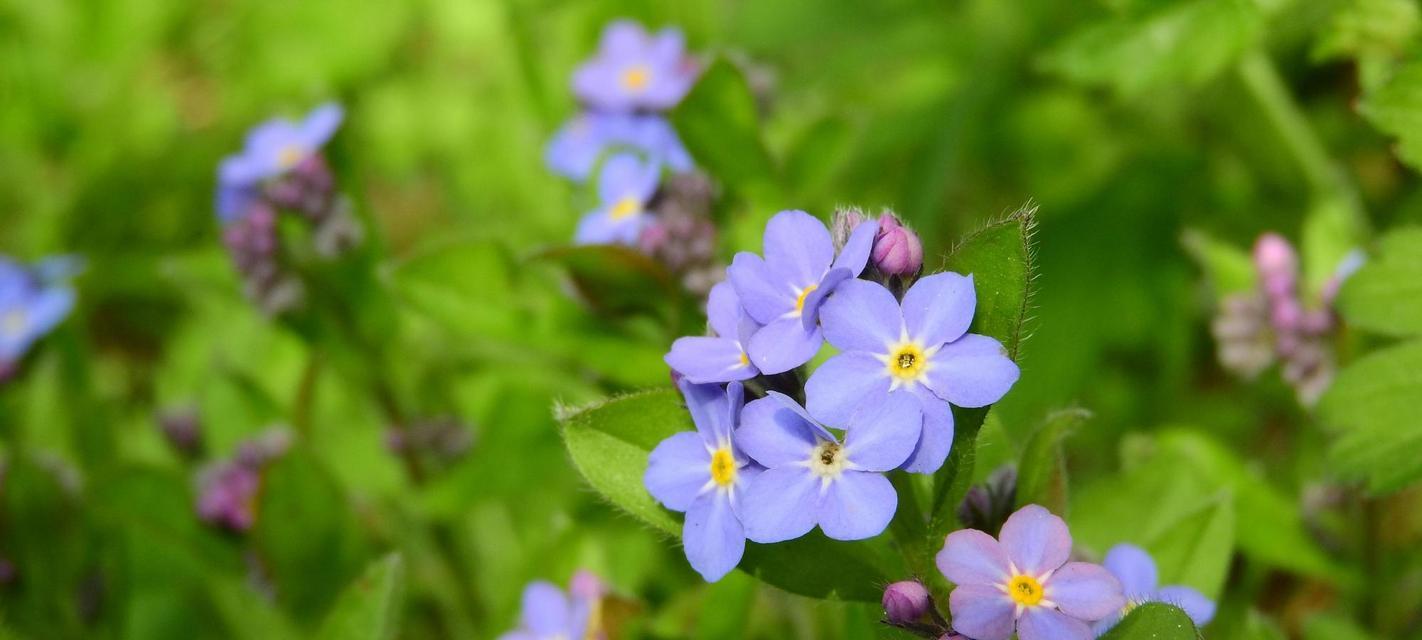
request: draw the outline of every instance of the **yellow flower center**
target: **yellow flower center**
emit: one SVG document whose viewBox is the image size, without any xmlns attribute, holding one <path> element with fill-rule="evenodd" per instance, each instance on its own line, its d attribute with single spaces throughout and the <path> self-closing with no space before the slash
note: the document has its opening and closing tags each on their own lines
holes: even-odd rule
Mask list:
<svg viewBox="0 0 1422 640">
<path fill-rule="evenodd" d="M 615 221 L 620 221 L 637 214 L 641 212 L 642 205 L 639 199 L 633 196 L 625 196 L 612 205 L 610 212 L 611 219 Z"/>
<path fill-rule="evenodd" d="M 7 336 L 17 337 L 23 334 L 28 325 L 28 318 L 23 308 L 17 308 L 6 312 L 0 322 L 0 332 Z"/>
<path fill-rule="evenodd" d="M 800 292 L 796 300 L 794 314 L 798 315 L 802 314 L 805 302 L 809 295 L 818 288 L 818 284 L 812 284 Z"/>
<path fill-rule="evenodd" d="M 635 92 L 645 89 L 649 83 L 651 78 L 651 72 L 647 65 L 641 64 L 636 64 L 624 69 L 620 77 L 620 82 L 624 89 Z"/>
<path fill-rule="evenodd" d="M 1020 605 L 1029 606 L 1034 606 L 1040 603 L 1044 597 L 1044 590 L 1039 580 L 1027 575 L 1018 575 L 1009 582 L 1007 590 L 1012 600 Z"/>
<path fill-rule="evenodd" d="M 723 447 L 713 452 L 710 468 L 710 472 L 713 480 L 719 486 L 728 486 L 735 482 L 737 471 L 736 462 L 729 448 Z"/>
<path fill-rule="evenodd" d="M 846 462 L 842 453 L 842 447 L 838 443 L 830 441 L 821 441 L 814 450 L 810 463 L 811 472 L 823 479 L 831 479 L 838 476 L 844 469 Z"/>
<path fill-rule="evenodd" d="M 739 366 L 744 367 L 749 366 L 750 362 L 747 354 L 745 351 L 741 351 L 739 358 Z"/>
<path fill-rule="evenodd" d="M 925 371 L 928 363 L 927 355 L 917 343 L 907 341 L 893 347 L 886 361 L 887 369 L 891 376 L 902 382 L 916 381 Z"/>
<path fill-rule="evenodd" d="M 282 148 L 278 154 L 278 164 L 281 169 L 285 170 L 293 167 L 300 162 L 304 154 L 304 149 L 299 145 L 293 143 Z"/>
</svg>

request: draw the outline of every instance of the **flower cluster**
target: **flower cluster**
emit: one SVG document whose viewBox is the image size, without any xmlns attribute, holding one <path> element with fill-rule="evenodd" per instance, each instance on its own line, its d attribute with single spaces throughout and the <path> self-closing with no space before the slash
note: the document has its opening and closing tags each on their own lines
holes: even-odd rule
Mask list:
<svg viewBox="0 0 1422 640">
<path fill-rule="evenodd" d="M 1331 344 L 1338 322 L 1333 303 L 1342 282 L 1361 266 L 1362 255 L 1355 252 L 1346 258 L 1322 286 L 1317 306 L 1309 307 L 1301 294 L 1299 260 L 1293 246 L 1279 234 L 1266 233 L 1256 241 L 1252 257 L 1259 284 L 1257 291 L 1229 296 L 1222 301 L 1211 328 L 1217 342 L 1219 361 L 1227 368 L 1249 377 L 1256 375 L 1277 359 L 1282 365 L 1282 376 L 1295 389 L 1304 405 L 1312 405 L 1329 385 L 1336 369 Z"/>
<path fill-rule="evenodd" d="M 290 436 L 284 429 L 273 429 L 252 440 L 242 443 L 233 457 L 229 460 L 219 462 L 199 474 L 199 494 L 196 507 L 199 518 L 209 524 L 237 533 L 247 532 L 255 524 L 257 515 L 256 509 L 263 471 L 270 462 L 284 454 L 290 446 Z"/>
<path fill-rule="evenodd" d="M 844 230 L 838 247 L 826 225 L 804 211 L 783 211 L 767 222 L 763 255 L 739 252 L 727 270 L 728 280 L 713 287 L 708 298 L 708 320 L 713 336 L 679 338 L 664 359 L 677 376 L 698 432 L 674 435 L 653 450 L 644 482 L 652 495 L 668 508 L 686 513 L 683 537 L 688 560 L 707 580 L 717 580 L 739 563 L 746 539 L 764 544 L 797 538 L 818 527 L 830 539 L 855 540 L 880 535 L 896 512 L 898 495 L 884 474 L 898 469 L 929 474 L 944 464 L 954 437 L 951 405 L 981 407 L 998 401 L 1017 380 L 1018 370 L 1000 343 L 989 337 L 968 333 L 976 302 L 972 277 L 944 271 L 916 279 L 922 249 L 918 239 L 890 215 L 877 220 L 840 216 L 834 227 Z M 828 342 L 839 352 L 813 371 L 801 389 L 797 370 L 809 363 Z M 900 295 L 885 285 L 886 277 L 897 283 Z M 745 403 L 747 388 L 761 397 Z"/>
<path fill-rule="evenodd" d="M 334 177 L 320 150 L 337 131 L 344 115 L 340 106 L 330 103 L 316 108 L 301 122 L 277 118 L 262 123 L 248 133 L 243 151 L 225 158 L 219 166 L 215 208 L 223 229 L 223 241 L 244 281 L 245 293 L 265 312 L 272 316 L 297 307 L 304 299 L 304 287 L 298 276 L 290 271 L 282 253 L 278 224 L 281 214 L 292 214 L 309 226 L 314 252 L 325 257 L 339 254 L 359 242 L 360 229 L 350 211 L 348 202 L 337 193 Z"/>
<path fill-rule="evenodd" d="M 18 367 L 20 361 L 36 342 L 56 327 L 73 309 L 76 294 L 66 281 L 77 269 L 77 261 L 68 257 L 51 258 L 29 268 L 0 255 L 0 382 L 6 380 Z"/>
<path fill-rule="evenodd" d="M 574 238 L 578 244 L 616 244 L 635 247 L 656 258 L 684 280 L 690 290 L 704 294 L 712 281 L 706 272 L 713 259 L 715 228 L 710 222 L 711 186 L 704 176 L 693 173 L 694 164 L 672 125 L 660 114 L 680 102 L 698 77 L 701 65 L 686 52 L 682 33 L 670 27 L 652 35 L 635 22 L 623 20 L 610 24 L 603 32 L 598 53 L 575 71 L 571 85 L 582 109 L 556 133 L 546 149 L 546 161 L 551 171 L 577 182 L 586 182 L 596 174 L 596 207 L 581 219 Z"/>
<path fill-rule="evenodd" d="M 607 587 L 599 577 L 587 571 L 580 571 L 571 578 L 568 594 L 549 582 L 538 581 L 529 584 L 523 591 L 519 627 L 500 636 L 498 640 L 605 640 L 607 636 L 602 623 L 602 605 L 607 593 Z"/>
</svg>

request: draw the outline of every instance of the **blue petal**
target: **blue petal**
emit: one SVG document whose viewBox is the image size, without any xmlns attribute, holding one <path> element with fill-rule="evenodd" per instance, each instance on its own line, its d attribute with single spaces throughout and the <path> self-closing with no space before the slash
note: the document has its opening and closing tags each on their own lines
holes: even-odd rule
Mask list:
<svg viewBox="0 0 1422 640">
<path fill-rule="evenodd" d="M 696 384 L 683 379 L 679 384 L 694 424 L 708 445 L 715 446 L 729 440 L 739 414 L 743 400 L 743 386 L 738 382 L 732 382 L 723 390 L 719 384 Z"/>
<path fill-rule="evenodd" d="M 1094 637 L 1092 629 L 1084 622 L 1048 607 L 1038 606 L 1028 608 L 1018 620 L 1018 640 L 1090 640 Z"/>
<path fill-rule="evenodd" d="M 743 306 L 749 315 L 763 325 L 782 317 L 794 309 L 795 297 L 788 284 L 778 282 L 772 275 L 768 266 L 762 258 L 750 252 L 740 252 L 735 255 L 731 264 L 727 269 L 728 278 L 734 287 Z"/>
<path fill-rule="evenodd" d="M 751 339 L 747 350 L 752 363 L 764 374 L 775 374 L 784 372 L 806 363 L 816 355 L 823 344 L 823 340 L 819 326 L 806 330 L 798 317 L 789 317 L 776 320 L 759 329 Z"/>
<path fill-rule="evenodd" d="M 840 284 L 853 276 L 847 269 L 831 269 L 820 282 L 817 288 L 807 294 L 802 304 L 800 316 L 803 326 L 807 331 L 813 329 L 817 323 L 820 308 L 826 297 L 833 293 Z"/>
<path fill-rule="evenodd" d="M 709 293 L 707 301 L 707 310 L 708 324 L 717 336 L 726 338 L 739 339 L 739 324 L 744 312 L 739 298 L 732 283 L 723 281 L 713 286 Z"/>
<path fill-rule="evenodd" d="M 949 602 L 953 628 L 957 632 L 978 640 L 1008 640 L 1014 630 L 1014 602 L 994 585 L 974 584 L 959 584 L 950 594 Z"/>
<path fill-rule="evenodd" d="M 807 410 L 822 424 L 840 428 L 849 423 L 854 413 L 863 403 L 880 401 L 888 392 L 890 382 L 884 364 L 867 352 L 851 351 L 832 357 L 817 368 L 806 383 Z"/>
<path fill-rule="evenodd" d="M 902 305 L 904 322 L 910 337 L 929 347 L 956 340 L 966 332 L 974 316 L 976 300 L 972 277 L 949 272 L 944 272 L 920 278 L 905 294 Z"/>
<path fill-rule="evenodd" d="M 1158 585 L 1158 577 L 1156 564 L 1150 554 L 1140 547 L 1130 544 L 1119 544 L 1109 550 L 1103 561 L 1103 565 L 1120 581 L 1126 598 L 1136 602 L 1155 591 Z"/>
<path fill-rule="evenodd" d="M 549 636 L 565 632 L 570 622 L 570 607 L 568 597 L 559 589 L 550 583 L 540 581 L 529 584 L 525 589 L 522 598 L 521 626 L 539 636 Z"/>
<path fill-rule="evenodd" d="M 764 234 L 764 249 L 763 254 L 771 272 L 781 281 L 799 289 L 818 284 L 829 268 L 834 257 L 834 247 L 829 231 L 820 220 L 803 211 L 790 210 L 778 213 L 768 221 Z"/>
<path fill-rule="evenodd" d="M 758 374 L 756 368 L 741 361 L 744 353 L 739 342 L 730 338 L 708 337 L 683 337 L 674 341 L 671 350 L 663 357 L 666 364 L 693 383 L 721 383 L 752 378 Z"/>
<path fill-rule="evenodd" d="M 344 119 L 344 110 L 338 103 L 330 102 L 321 105 L 314 109 L 301 124 L 300 134 L 301 142 L 307 151 L 313 151 L 323 146 L 334 134 Z"/>
<path fill-rule="evenodd" d="M 831 482 L 819 510 L 819 525 L 827 537 L 839 540 L 857 540 L 870 538 L 882 533 L 892 519 L 897 507 L 898 497 L 890 481 L 878 473 L 846 471 Z"/>
<path fill-rule="evenodd" d="M 742 510 L 747 538 L 760 543 L 773 543 L 801 537 L 814 528 L 821 499 L 821 480 L 802 465 L 768 469 L 762 473 L 750 484 L 742 498 Z"/>
<path fill-rule="evenodd" d="M 732 509 L 727 492 L 718 490 L 701 495 L 688 509 L 683 528 L 683 540 L 686 556 L 691 566 L 709 582 L 716 582 L 738 564 L 744 552 L 745 536 L 741 523 Z"/>
<path fill-rule="evenodd" d="M 969 408 L 983 407 L 999 401 L 1020 377 L 1019 368 L 1007 355 L 1001 344 L 992 338 L 976 334 L 967 334 L 945 345 L 930 357 L 931 364 L 927 371 L 925 384 L 939 396 L 958 406 Z"/>
<path fill-rule="evenodd" d="M 856 279 L 841 283 L 825 303 L 818 314 L 827 340 L 842 351 L 861 351 L 887 355 L 890 345 L 900 340 L 903 330 L 903 322 L 899 306 L 892 293 L 877 283 Z"/>
<path fill-rule="evenodd" d="M 735 433 L 738 447 L 757 462 L 769 468 L 773 468 L 797 465 L 809 460 L 815 447 L 821 439 L 815 426 L 774 398 L 768 397 L 749 402 L 744 409 L 740 426 Z"/>
<path fill-rule="evenodd" d="M 951 450 L 954 431 L 954 420 L 949 405 L 925 389 L 916 385 L 909 391 L 898 391 L 894 393 L 911 393 L 919 399 L 923 418 L 922 431 L 915 449 L 903 466 L 906 471 L 917 473 L 932 473 L 938 470 L 945 461 Z"/>
<path fill-rule="evenodd" d="M 1168 603 L 1183 609 L 1196 625 L 1202 627 L 1212 620 L 1216 611 L 1216 604 L 1198 591 L 1190 587 L 1174 585 L 1161 588 L 1153 599 L 1162 602 Z"/>
<path fill-rule="evenodd" d="M 1069 562 L 1057 569 L 1044 584 L 1046 595 L 1063 612 L 1073 617 L 1084 620 L 1097 620 L 1123 608 L 1126 604 L 1119 581 L 1105 568 L 1100 565 L 1081 562 Z"/>
<path fill-rule="evenodd" d="M 859 275 L 864 269 L 871 254 L 874 240 L 879 228 L 878 220 L 871 219 L 863 222 L 855 227 L 833 264 L 833 268 L 843 268 L 848 270 L 855 276 Z"/>
<path fill-rule="evenodd" d="M 858 468 L 870 471 L 885 472 L 899 467 L 916 448 L 922 432 L 923 419 L 920 403 L 906 393 L 889 393 L 881 402 L 866 402 L 849 423 L 843 426 L 847 430 L 844 456 Z"/>
<path fill-rule="evenodd" d="M 652 496 L 669 509 L 681 512 L 686 511 L 711 480 L 710 470 L 711 458 L 706 442 L 700 434 L 683 431 L 664 440 L 651 452 L 647 469 L 644 475 L 644 484 Z"/>
</svg>

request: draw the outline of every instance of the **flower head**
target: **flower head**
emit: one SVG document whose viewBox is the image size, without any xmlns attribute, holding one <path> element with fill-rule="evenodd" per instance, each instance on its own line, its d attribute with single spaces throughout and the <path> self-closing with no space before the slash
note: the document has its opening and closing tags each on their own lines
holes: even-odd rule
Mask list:
<svg viewBox="0 0 1422 640">
<path fill-rule="evenodd" d="M 244 215 L 246 207 L 256 197 L 258 184 L 267 179 L 279 176 L 293 169 L 317 152 L 334 135 L 344 116 L 343 110 L 338 104 L 328 103 L 316 108 L 301 122 L 276 117 L 259 125 L 249 132 L 242 151 L 224 159 L 220 165 L 218 175 L 217 210 L 219 217 L 224 223 L 231 222 Z"/>
<path fill-rule="evenodd" d="M 606 161 L 599 179 L 599 195 L 602 206 L 585 216 L 579 224 L 575 239 L 578 244 L 613 244 L 634 245 L 651 218 L 646 208 L 656 191 L 660 175 L 660 167 L 654 163 L 643 163 L 630 154 L 620 154 Z"/>
<path fill-rule="evenodd" d="M 697 385 L 683 379 L 679 384 L 697 431 L 676 434 L 660 443 L 650 455 L 644 483 L 651 495 L 669 509 L 685 513 L 683 541 L 689 564 L 708 581 L 717 581 L 738 564 L 744 551 L 746 537 L 742 524 L 745 505 L 742 494 L 762 469 L 743 453 L 733 438 L 741 413 L 744 392 L 740 383 L 732 382 L 725 389 L 713 384 Z"/>
<path fill-rule="evenodd" d="M 61 281 L 74 271 L 74 260 L 67 258 L 52 258 L 32 267 L 25 267 L 0 255 L 0 369 L 8 369 L 15 366 L 35 342 L 55 328 L 72 310 L 75 300 L 74 290 Z"/>
<path fill-rule="evenodd" d="M 1004 524 L 998 540 L 979 530 L 965 529 L 951 533 L 936 558 L 938 568 L 956 586 L 949 597 L 954 631 L 977 640 L 1007 640 L 1016 631 L 1020 640 L 1088 640 L 1094 636 L 1090 624 L 1120 610 L 1126 603 L 1119 580 L 1100 565 L 1069 561 L 1072 539 L 1064 522 L 1041 506 L 1029 505 L 1014 513 Z"/>
<path fill-rule="evenodd" d="M 760 374 L 747 355 L 746 345 L 759 327 L 743 309 L 733 287 L 726 281 L 712 287 L 708 298 L 707 309 L 708 323 L 716 335 L 711 337 L 683 337 L 676 340 L 664 358 L 667 364 L 693 384 L 710 383 L 749 379 Z"/>
<path fill-rule="evenodd" d="M 737 253 L 727 273 L 749 315 L 763 326 L 750 341 L 748 353 L 752 363 L 765 374 L 781 373 L 809 361 L 824 343 L 818 320 L 821 306 L 840 284 L 859 275 L 867 263 L 877 224 L 871 221 L 858 225 L 837 257 L 829 230 L 817 219 L 802 211 L 782 211 L 768 222 L 764 237 L 764 258 L 748 252 Z M 830 423 L 844 423 L 843 419 L 824 421 Z"/>
<path fill-rule="evenodd" d="M 986 336 L 968 333 L 976 302 L 972 277 L 946 272 L 923 277 L 906 292 L 901 304 L 882 285 L 862 280 L 845 281 L 820 311 L 825 338 L 842 352 L 820 366 L 806 383 L 809 413 L 826 424 L 843 424 L 860 405 L 890 395 L 909 395 L 917 400 L 924 417 L 917 448 L 904 466 L 909 471 L 927 473 L 939 468 L 948 455 L 953 435 L 953 420 L 949 403 L 968 408 L 986 406 L 999 400 L 1019 378 L 1019 370 L 998 341 Z"/>
<path fill-rule="evenodd" d="M 573 91 L 590 108 L 608 112 L 624 112 L 638 110 L 665 110 L 677 104 L 689 90 L 699 72 L 698 65 L 686 54 L 683 35 L 679 30 L 668 28 L 652 35 L 634 21 L 615 21 L 604 30 L 597 56 L 583 64 L 574 72 Z"/>
<path fill-rule="evenodd" d="M 843 442 L 816 421 L 792 399 L 771 390 L 769 396 L 747 404 L 737 439 L 749 457 L 767 468 L 747 489 L 743 518 L 748 539 L 766 544 L 801 537 L 818 525 L 828 537 L 841 540 L 865 539 L 880 534 L 892 519 L 897 506 L 897 494 L 883 473 L 898 467 L 911 452 L 920 418 L 916 405 L 908 398 L 890 397 L 857 411 L 843 426 L 848 434 Z"/>
<path fill-rule="evenodd" d="M 629 151 L 639 153 L 652 162 L 665 165 L 674 172 L 686 172 L 693 168 L 692 160 L 672 126 L 664 118 L 655 115 L 615 114 L 584 112 L 569 120 L 554 136 L 545 151 L 545 160 L 550 169 L 560 175 L 580 182 L 587 179 L 605 153 L 620 151 Z"/>
<path fill-rule="evenodd" d="M 589 599 L 575 596 L 571 598 L 556 586 L 548 582 L 536 581 L 528 585 L 523 593 L 519 628 L 499 636 L 499 640 L 581 640 L 587 636 L 594 602 Z"/>
<path fill-rule="evenodd" d="M 1108 552 L 1103 563 L 1106 569 L 1120 581 L 1125 599 L 1124 606 L 1096 623 L 1095 628 L 1097 636 L 1103 635 L 1110 629 L 1134 607 L 1147 602 L 1161 602 L 1182 608 L 1197 626 L 1204 626 L 1213 618 L 1216 607 L 1215 603 L 1193 588 L 1176 585 L 1159 587 L 1156 564 L 1150 554 L 1141 548 L 1130 544 L 1119 544 Z"/>
</svg>

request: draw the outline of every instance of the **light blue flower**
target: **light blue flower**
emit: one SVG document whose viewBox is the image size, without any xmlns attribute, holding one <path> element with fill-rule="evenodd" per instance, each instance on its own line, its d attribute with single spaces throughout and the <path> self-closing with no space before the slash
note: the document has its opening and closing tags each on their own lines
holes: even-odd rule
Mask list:
<svg viewBox="0 0 1422 640">
<path fill-rule="evenodd" d="M 1107 553 L 1103 564 L 1122 584 L 1126 602 L 1124 606 L 1096 623 L 1095 630 L 1097 637 L 1103 635 L 1118 623 L 1131 608 L 1147 602 L 1160 602 L 1176 606 L 1184 610 L 1196 625 L 1201 627 L 1209 623 L 1216 611 L 1215 603 L 1193 588 L 1177 585 L 1158 587 L 1157 566 L 1149 553 L 1140 547 L 1129 544 L 1118 544 Z"/>
<path fill-rule="evenodd" d="M 219 166 L 216 207 L 219 218 L 226 224 L 241 216 L 252 199 L 256 197 L 259 183 L 287 172 L 317 152 L 329 141 L 343 120 L 344 111 L 338 104 L 328 103 L 315 108 L 302 122 L 274 117 L 249 130 L 242 152 L 226 157 Z"/>
<path fill-rule="evenodd" d="M 660 177 L 660 168 L 654 163 L 645 163 L 629 154 L 621 154 L 608 159 L 599 178 L 599 196 L 601 203 L 598 209 L 588 214 L 580 221 L 575 237 L 576 244 L 613 244 L 634 245 L 645 227 L 651 222 L 651 216 L 647 207 L 656 191 Z"/>
<path fill-rule="evenodd" d="M 608 112 L 625 112 L 637 110 L 665 110 L 677 104 L 689 90 L 699 73 L 699 66 L 686 54 L 683 34 L 678 29 L 666 28 L 654 35 L 648 34 L 641 25 L 629 20 L 620 20 L 609 24 L 603 33 L 597 55 L 576 70 L 573 79 L 573 90 L 580 100 L 593 109 Z"/>
<path fill-rule="evenodd" d="M 54 329 L 71 311 L 75 302 L 74 290 L 62 281 L 78 269 L 77 260 L 67 257 L 51 258 L 29 269 L 0 255 L 0 368 L 10 369 L 22 358 L 35 342 Z"/>
<path fill-rule="evenodd" d="M 560 175 L 579 182 L 585 181 L 605 154 L 620 152 L 636 152 L 651 162 L 666 166 L 673 172 L 686 172 L 693 168 L 692 160 L 672 126 L 664 118 L 653 115 L 611 114 L 584 112 L 569 120 L 555 135 L 545 151 L 545 160 L 550 169 Z"/>
</svg>

